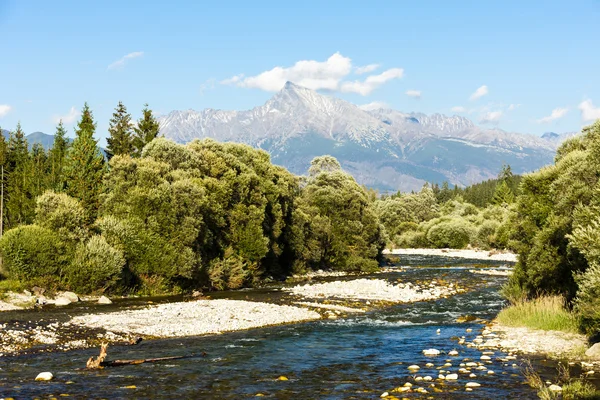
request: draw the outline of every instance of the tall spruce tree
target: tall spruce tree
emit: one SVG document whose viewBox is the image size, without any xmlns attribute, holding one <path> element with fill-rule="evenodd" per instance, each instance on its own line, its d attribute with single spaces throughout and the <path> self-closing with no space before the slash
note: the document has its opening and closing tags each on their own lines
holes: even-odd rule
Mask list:
<svg viewBox="0 0 600 400">
<path fill-rule="evenodd" d="M 109 137 L 107 140 L 107 157 L 109 160 L 115 155 L 131 155 L 133 152 L 133 146 L 132 129 L 131 116 L 122 102 L 119 102 L 116 108 L 109 125 Z"/>
<path fill-rule="evenodd" d="M 7 167 L 5 172 L 7 175 L 7 184 L 5 196 L 6 212 L 6 228 L 11 228 L 23 224 L 31 223 L 34 217 L 35 199 L 33 193 L 32 179 L 30 163 L 31 161 L 27 142 L 23 131 L 19 122 L 15 131 L 10 133 L 8 145 L 7 158 Z"/>
<path fill-rule="evenodd" d="M 152 110 L 148 109 L 148 104 L 144 104 L 143 117 L 138 120 L 137 125 L 134 129 L 135 134 L 133 140 L 134 152 L 134 156 L 140 157 L 144 146 L 157 137 L 159 133 L 159 123 L 153 115 Z"/>
<path fill-rule="evenodd" d="M 80 120 L 75 130 L 76 137 L 72 145 L 67 154 L 64 170 L 67 194 L 79 200 L 86 211 L 88 223 L 92 223 L 95 219 L 99 205 L 99 198 L 102 188 L 102 182 L 105 171 L 105 160 L 98 147 L 94 135 L 96 127 L 92 113 L 87 103 L 85 103 Z"/>
<path fill-rule="evenodd" d="M 65 190 L 65 182 L 63 172 L 66 154 L 69 146 L 69 142 L 66 138 L 66 131 L 61 119 L 56 129 L 53 145 L 49 153 L 49 158 L 48 162 L 50 171 L 49 185 L 54 191 L 61 192 Z"/>
</svg>

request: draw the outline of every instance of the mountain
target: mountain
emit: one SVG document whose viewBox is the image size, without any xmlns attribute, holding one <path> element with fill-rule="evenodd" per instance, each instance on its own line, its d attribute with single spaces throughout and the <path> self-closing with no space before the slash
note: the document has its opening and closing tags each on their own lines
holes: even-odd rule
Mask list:
<svg viewBox="0 0 600 400">
<path fill-rule="evenodd" d="M 44 149 L 48 150 L 52 147 L 54 140 L 54 135 L 46 134 L 42 132 L 33 132 L 33 133 L 26 135 L 25 138 L 27 140 L 30 150 L 34 143 L 38 143 L 42 145 Z M 8 142 L 9 136 L 9 131 L 2 129 L 2 133 Z"/>
<path fill-rule="evenodd" d="M 353 104 L 288 82 L 282 89 L 263 105 L 246 111 L 226 111 L 213 109 L 174 111 L 160 118 L 161 133 L 179 143 L 209 137 L 221 141 L 241 142 L 266 150 L 271 154 L 273 162 L 282 165 L 297 174 L 305 174 L 313 157 L 328 154 L 335 156 L 346 170 L 354 175 L 359 182 L 383 191 L 418 190 L 424 182 L 441 182 L 446 180 L 451 183 L 464 186 L 497 176 L 503 163 L 510 164 L 515 173 L 523 173 L 534 170 L 552 162 L 560 137 L 544 137 L 508 132 L 498 129 L 483 129 L 465 117 L 436 114 L 404 113 L 389 109 L 366 111 Z"/>
</svg>

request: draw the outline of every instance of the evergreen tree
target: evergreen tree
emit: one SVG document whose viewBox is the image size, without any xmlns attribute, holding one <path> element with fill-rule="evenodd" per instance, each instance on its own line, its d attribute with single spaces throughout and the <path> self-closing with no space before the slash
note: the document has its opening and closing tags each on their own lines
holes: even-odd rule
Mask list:
<svg viewBox="0 0 600 400">
<path fill-rule="evenodd" d="M 88 224 L 93 222 L 96 216 L 99 205 L 99 197 L 102 187 L 102 181 L 105 170 L 105 160 L 101 153 L 93 136 L 95 132 L 96 125 L 93 119 L 92 113 L 87 103 L 85 103 L 80 120 L 75 131 L 76 137 L 72 145 L 67 154 L 64 170 L 67 194 L 79 200 L 86 211 Z"/>
<path fill-rule="evenodd" d="M 514 194 L 508 185 L 506 181 L 503 180 L 496 188 L 494 194 L 492 201 L 492 204 L 498 205 L 509 204 L 513 203 L 515 199 Z"/>
<path fill-rule="evenodd" d="M 159 124 L 148 107 L 148 104 L 144 104 L 143 117 L 138 120 L 137 125 L 134 129 L 133 148 L 134 146 L 134 156 L 140 157 L 144 146 L 157 137 L 159 133 Z"/>
<path fill-rule="evenodd" d="M 30 175 L 32 182 L 32 197 L 35 199 L 46 190 L 49 176 L 48 171 L 48 156 L 43 146 L 39 143 L 34 143 L 31 150 Z"/>
<path fill-rule="evenodd" d="M 131 155 L 133 152 L 133 146 L 132 129 L 131 116 L 122 102 L 119 102 L 110 121 L 109 130 L 110 137 L 107 140 L 107 157 L 109 160 L 115 155 Z"/>
<path fill-rule="evenodd" d="M 58 125 L 55 133 L 53 146 L 49 153 L 49 163 L 50 173 L 49 184 L 52 189 L 58 192 L 64 191 L 65 186 L 65 182 L 63 174 L 65 159 L 69 145 L 69 143 L 66 137 L 66 131 L 61 120 Z"/>
<path fill-rule="evenodd" d="M 7 167 L 5 173 L 7 176 L 7 185 L 5 193 L 6 215 L 7 228 L 11 228 L 23 224 L 30 223 L 33 219 L 34 215 L 35 201 L 32 188 L 32 179 L 30 165 L 30 156 L 28 150 L 28 145 L 23 131 L 19 122 L 15 131 L 10 133 L 7 156 Z"/>
</svg>

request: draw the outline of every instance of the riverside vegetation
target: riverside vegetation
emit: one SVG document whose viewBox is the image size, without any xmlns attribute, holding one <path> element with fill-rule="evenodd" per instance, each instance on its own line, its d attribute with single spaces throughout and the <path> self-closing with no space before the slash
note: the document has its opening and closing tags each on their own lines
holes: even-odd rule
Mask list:
<svg viewBox="0 0 600 400">
<path fill-rule="evenodd" d="M 582 135 L 568 140 L 558 150 L 555 164 L 523 177 L 513 175 L 509 166 L 505 166 L 498 178 L 462 189 L 426 184 L 420 192 L 379 196 L 356 183 L 332 156 L 315 158 L 307 176 L 301 178 L 271 163 L 268 153 L 245 145 L 204 140 L 181 145 L 159 137 L 159 125 L 146 105 L 141 119 L 134 125 L 123 103 L 119 103 L 111 120 L 105 157 L 94 139 L 96 126 L 91 110 L 85 104 L 71 144 L 61 123 L 57 128 L 54 146 L 47 153 L 39 144 L 29 148 L 19 125 L 6 142 L 0 137 L 0 160 L 5 170 L 6 206 L 3 224 L 8 230 L 0 242 L 3 261 L 4 288 L 27 284 L 83 292 L 132 293 L 172 293 L 201 287 L 218 289 L 237 288 L 316 269 L 339 271 L 375 271 L 381 261 L 384 247 L 407 247 L 508 249 L 519 253 L 519 261 L 504 293 L 514 304 L 541 296 L 561 296 L 565 303 L 558 308 L 570 311 L 579 329 L 591 336 L 600 329 L 600 217 L 600 121 L 584 129 Z"/>
</svg>

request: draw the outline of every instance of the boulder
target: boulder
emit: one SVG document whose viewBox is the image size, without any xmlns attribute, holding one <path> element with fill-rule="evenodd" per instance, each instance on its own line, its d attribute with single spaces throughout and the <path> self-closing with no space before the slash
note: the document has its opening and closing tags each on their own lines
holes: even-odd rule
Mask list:
<svg viewBox="0 0 600 400">
<path fill-rule="evenodd" d="M 476 382 L 468 382 L 466 385 L 467 388 L 479 387 L 482 385 Z"/>
<path fill-rule="evenodd" d="M 49 381 L 53 379 L 54 377 L 52 373 L 50 372 L 42 372 L 37 375 L 35 379 L 37 381 Z"/>
<path fill-rule="evenodd" d="M 62 297 L 60 297 L 56 299 L 54 303 L 57 306 L 63 306 L 71 304 L 71 300 L 67 299 L 69 298 Z"/>
<path fill-rule="evenodd" d="M 68 299 L 71 302 L 77 302 L 80 300 L 77 294 L 67 291 L 63 293 L 62 292 L 61 297 Z"/>
<path fill-rule="evenodd" d="M 44 294 L 45 290 L 46 289 L 39 287 L 35 286 L 32 288 L 32 292 L 37 296 L 42 296 Z"/>
<path fill-rule="evenodd" d="M 548 387 L 548 389 L 554 392 L 559 392 L 563 390 L 562 387 L 554 384 Z"/>
<path fill-rule="evenodd" d="M 439 350 L 435 349 L 427 349 L 422 351 L 425 356 L 436 356 L 440 354 L 441 353 Z"/>
<path fill-rule="evenodd" d="M 585 354 L 586 356 L 594 359 L 599 359 L 600 361 L 600 343 L 596 343 L 585 352 Z"/>
<path fill-rule="evenodd" d="M 105 296 L 101 296 L 98 300 L 98 304 L 112 304 L 112 302 L 109 298 Z"/>
<path fill-rule="evenodd" d="M 457 380 L 458 378 L 458 376 L 455 372 L 454 374 L 450 374 L 446 375 L 445 379 L 448 380 Z"/>
</svg>

